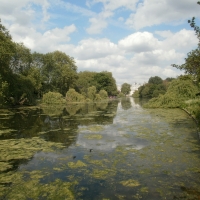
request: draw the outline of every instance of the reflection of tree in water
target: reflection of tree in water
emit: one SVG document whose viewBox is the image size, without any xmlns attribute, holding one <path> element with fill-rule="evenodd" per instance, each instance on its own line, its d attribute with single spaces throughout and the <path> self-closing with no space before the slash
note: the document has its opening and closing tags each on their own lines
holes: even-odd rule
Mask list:
<svg viewBox="0 0 200 200">
<path fill-rule="evenodd" d="M 133 98 L 135 104 L 137 104 L 141 106 L 142 106 L 150 100 L 147 98 Z"/>
<path fill-rule="evenodd" d="M 132 107 L 131 102 L 129 97 L 125 97 L 127 98 L 122 98 L 121 100 L 121 104 L 123 109 L 126 110 L 130 109 Z"/>
<path fill-rule="evenodd" d="M 69 115 L 72 116 L 78 113 L 78 111 L 84 107 L 84 104 L 78 103 L 80 104 L 76 103 L 78 104 L 67 104 L 65 107 L 66 110 Z"/>
</svg>

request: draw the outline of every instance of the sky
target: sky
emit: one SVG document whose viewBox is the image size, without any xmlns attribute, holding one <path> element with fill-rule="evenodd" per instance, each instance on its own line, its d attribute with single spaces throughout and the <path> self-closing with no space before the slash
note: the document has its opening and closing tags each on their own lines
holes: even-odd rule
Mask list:
<svg viewBox="0 0 200 200">
<path fill-rule="evenodd" d="M 198 23 L 200 19 L 200 7 L 197 3 L 197 0 L 11 0 L 0 0 L 0 18 L 3 24 L 9 31 L 12 37 L 15 42 L 21 42 L 33 52 L 46 53 L 59 50 L 74 58 L 79 71 L 93 71 L 97 72 L 106 71 L 112 72 L 118 86 L 120 86 L 124 83 L 135 84 L 142 84 L 149 81 L 149 77 L 158 76 L 164 79 L 168 77 L 176 77 L 184 72 L 172 67 L 171 64 L 183 64 L 188 52 L 197 47 L 198 41 L 193 30 L 188 23 L 188 19 L 196 17 Z"/>
</svg>

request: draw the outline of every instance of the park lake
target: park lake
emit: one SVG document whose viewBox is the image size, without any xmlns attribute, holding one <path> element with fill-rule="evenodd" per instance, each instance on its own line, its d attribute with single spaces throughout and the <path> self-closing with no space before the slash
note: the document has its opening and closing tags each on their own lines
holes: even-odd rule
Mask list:
<svg viewBox="0 0 200 200">
<path fill-rule="evenodd" d="M 62 200 L 66 199 L 73 200 L 127 200 L 140 199 L 144 200 L 181 199 L 196 200 L 200 199 L 200 145 L 196 122 L 186 113 L 179 109 L 144 109 L 141 102 L 132 98 L 126 98 L 119 100 L 111 100 L 107 102 L 70 104 L 65 106 L 31 107 L 4 109 L 0 110 L 0 199 L 11 200 L 36 200 L 51 199 Z"/>
</svg>

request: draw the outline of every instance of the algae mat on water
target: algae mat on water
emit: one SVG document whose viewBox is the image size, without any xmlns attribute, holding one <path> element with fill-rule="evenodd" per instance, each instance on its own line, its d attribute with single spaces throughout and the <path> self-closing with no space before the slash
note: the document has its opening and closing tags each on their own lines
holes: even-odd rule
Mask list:
<svg viewBox="0 0 200 200">
<path fill-rule="evenodd" d="M 58 133 L 51 130 L 59 129 L 61 135 L 67 135 L 69 141 L 71 137 L 75 138 L 69 145 L 65 147 L 66 141 L 61 140 L 64 144 L 50 142 L 42 126 L 39 130 L 39 136 L 45 138 L 46 140 L 36 137 L 25 139 L 10 139 L 0 141 L 0 198 L 8 200 L 17 199 L 38 199 L 42 200 L 51 199 L 101 200 L 105 199 L 128 200 L 140 199 L 145 200 L 183 199 L 192 200 L 198 200 L 200 196 L 200 175 L 199 171 L 200 161 L 200 153 L 199 143 L 195 136 L 196 127 L 192 120 L 183 112 L 177 109 L 169 110 L 158 109 L 152 110 L 143 110 L 141 107 L 133 106 L 125 110 L 121 109 L 117 110 L 115 118 L 111 120 L 111 123 L 104 125 L 103 120 L 98 121 L 98 115 L 105 116 L 103 112 L 89 113 L 94 120 L 86 120 L 85 116 L 78 113 L 77 117 L 66 115 L 54 116 L 54 121 L 48 116 L 43 116 L 45 127 L 47 120 L 50 128 L 48 130 L 55 138 Z M 72 130 L 69 125 L 76 124 L 78 131 L 72 136 L 69 135 Z M 11 131 L 16 129 L 12 127 L 3 128 Z M 84 120 L 80 120 L 82 115 Z"/>
</svg>

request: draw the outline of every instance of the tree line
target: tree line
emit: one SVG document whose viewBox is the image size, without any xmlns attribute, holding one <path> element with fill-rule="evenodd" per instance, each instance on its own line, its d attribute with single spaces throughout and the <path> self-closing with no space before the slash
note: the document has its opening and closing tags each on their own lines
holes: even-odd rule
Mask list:
<svg viewBox="0 0 200 200">
<path fill-rule="evenodd" d="M 81 95 L 84 99 L 91 98 L 92 91 L 98 94 L 96 98 L 105 98 L 105 95 L 110 96 L 115 96 L 119 93 L 117 89 L 116 82 L 111 72 L 104 71 L 102 72 L 91 72 L 89 71 L 77 72 L 77 67 L 74 58 L 60 51 L 51 52 L 44 54 L 36 52 L 33 52 L 22 43 L 17 43 L 13 41 L 11 35 L 4 25 L 0 22 L 0 105 L 31 105 L 35 104 L 37 99 L 43 98 L 44 94 L 51 92 L 60 94 L 65 98 L 67 91 L 74 91 Z"/>
</svg>

